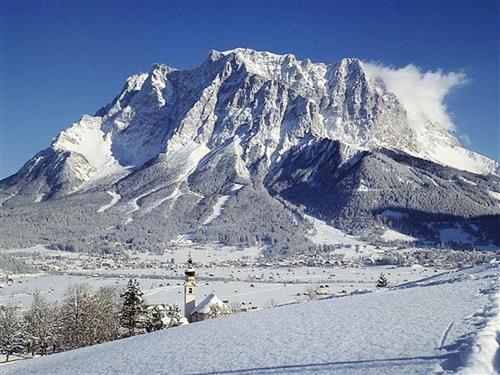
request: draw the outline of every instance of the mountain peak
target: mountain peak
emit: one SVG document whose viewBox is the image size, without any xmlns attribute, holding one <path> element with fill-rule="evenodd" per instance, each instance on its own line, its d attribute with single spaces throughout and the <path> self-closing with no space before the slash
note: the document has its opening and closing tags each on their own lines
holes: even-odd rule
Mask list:
<svg viewBox="0 0 500 375">
<path fill-rule="evenodd" d="M 404 105 L 378 80 L 367 72 L 361 59 L 346 58 L 329 65 L 298 60 L 292 54 L 283 55 L 240 48 L 224 52 L 212 51 L 198 68 L 178 71 L 164 64 L 155 64 L 149 72 L 130 76 L 116 98 L 94 116 L 86 116 L 56 137 L 51 146 L 28 161 L 19 172 L 0 183 L 0 202 L 7 207 L 39 207 L 45 219 L 45 205 L 55 204 L 56 211 L 67 202 L 79 202 L 90 219 L 63 224 L 68 227 L 99 223 L 95 241 L 117 235 L 124 241 L 134 236 L 130 231 L 159 226 L 160 230 L 148 239 L 158 245 L 194 229 L 200 240 L 241 242 L 243 238 L 269 243 L 279 230 L 277 251 L 290 251 L 289 242 L 297 249 L 301 247 L 305 228 L 299 229 L 286 205 L 271 196 L 277 194 L 291 204 L 328 217 L 342 227 L 364 225 L 386 209 L 419 212 L 432 212 L 434 221 L 440 218 L 436 213 L 458 216 L 464 212 L 472 218 L 495 214 L 497 191 L 489 180 L 497 177 L 476 176 L 446 166 L 487 174 L 498 166 L 495 162 L 465 149 L 432 123 L 426 124 L 425 133 L 417 134 L 410 125 Z M 46 229 L 36 225 L 36 242 L 47 237 Z M 237 223 L 238 237 L 231 234 L 226 222 Z M 27 216 L 22 212 L 15 211 L 12 221 Z M 248 232 L 248 222 L 257 223 Z M 213 206 L 218 215 L 210 215 Z"/>
</svg>

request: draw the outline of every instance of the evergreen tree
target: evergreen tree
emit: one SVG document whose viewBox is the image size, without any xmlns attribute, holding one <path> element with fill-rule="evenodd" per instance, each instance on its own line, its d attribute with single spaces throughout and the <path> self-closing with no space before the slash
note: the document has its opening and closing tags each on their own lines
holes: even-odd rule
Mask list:
<svg viewBox="0 0 500 375">
<path fill-rule="evenodd" d="M 159 306 L 155 306 L 150 310 L 148 312 L 148 319 L 147 326 L 146 328 L 148 332 L 150 332 L 158 330 L 165 328 L 165 324 L 164 324 L 162 311 Z"/>
<path fill-rule="evenodd" d="M 145 317 L 145 309 L 142 297 L 143 293 L 140 288 L 139 283 L 135 280 L 130 279 L 125 292 L 121 296 L 124 300 L 122 310 L 120 316 L 120 322 L 121 326 L 127 328 L 129 332 L 129 335 L 133 335 L 137 329 L 145 328 L 146 324 Z"/>
<path fill-rule="evenodd" d="M 382 273 L 381 273 L 376 283 L 376 287 L 380 288 L 387 287 L 388 283 L 388 281 L 384 274 Z"/>
</svg>

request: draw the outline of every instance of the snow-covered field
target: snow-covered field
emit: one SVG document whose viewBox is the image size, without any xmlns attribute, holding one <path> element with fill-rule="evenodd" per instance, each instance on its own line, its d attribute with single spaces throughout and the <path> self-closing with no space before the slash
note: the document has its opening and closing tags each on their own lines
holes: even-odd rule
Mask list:
<svg viewBox="0 0 500 375">
<path fill-rule="evenodd" d="M 442 374 L 460 372 L 464 374 L 492 374 L 499 370 L 498 363 L 498 291 L 499 273 L 498 264 L 494 263 L 411 282 L 399 287 L 358 295 L 320 300 L 238 314 L 81 349 L 5 365 L 1 369 L 3 374 L 143 374 L 338 374 Z"/>
<path fill-rule="evenodd" d="M 392 285 L 404 283 L 435 275 L 438 271 L 434 269 L 417 266 L 411 267 L 397 267 L 387 266 L 354 268 L 342 267 L 333 268 L 321 267 L 289 267 L 249 268 L 238 269 L 227 265 L 227 267 L 197 267 L 197 299 L 199 300 L 213 292 L 230 303 L 244 303 L 245 306 L 262 308 L 274 304 L 289 303 L 304 299 L 309 290 L 321 288 L 325 293 L 338 294 L 344 291 L 349 293 L 359 290 L 373 290 L 379 273 L 384 272 Z M 176 303 L 182 306 L 183 301 L 182 288 L 184 270 L 180 267 L 176 275 L 165 270 L 157 269 L 140 269 L 97 271 L 79 271 L 72 275 L 39 274 L 31 275 L 13 276 L 14 283 L 9 286 L 3 285 L 0 304 L 20 304 L 24 310 L 30 306 L 34 293 L 38 291 L 49 301 L 63 301 L 64 292 L 69 285 L 85 282 L 95 289 L 104 286 L 113 286 L 124 287 L 129 277 L 136 277 L 144 291 L 146 303 Z"/>
<path fill-rule="evenodd" d="M 147 303 L 177 303 L 183 308 L 182 286 L 186 262 L 190 253 L 195 263 L 197 282 L 197 301 L 211 293 L 232 304 L 240 304 L 246 308 L 264 308 L 272 305 L 289 303 L 307 299 L 310 291 L 321 289 L 322 293 L 333 295 L 374 289 L 377 278 L 381 272 L 385 273 L 392 286 L 432 276 L 446 271 L 434 268 L 415 265 L 411 267 L 379 266 L 345 266 L 292 264 L 287 260 L 270 262 L 261 257 L 260 247 L 241 248 L 216 244 L 196 244 L 190 235 L 179 236 L 164 254 L 130 253 L 128 263 L 106 258 L 102 259 L 83 254 L 45 249 L 43 246 L 5 251 L 12 255 L 19 254 L 36 265 L 54 270 L 33 275 L 11 275 L 14 281 L 13 285 L 4 285 L 0 297 L 0 304 L 17 304 L 23 309 L 29 308 L 34 294 L 38 291 L 51 302 L 62 301 L 67 287 L 72 284 L 85 283 L 96 289 L 103 286 L 124 287 L 129 278 L 137 278 L 144 292 Z M 336 250 L 353 258 L 362 254 L 376 254 L 375 248 L 316 219 L 316 232 L 312 238 L 319 243 L 344 244 L 343 248 Z"/>
</svg>

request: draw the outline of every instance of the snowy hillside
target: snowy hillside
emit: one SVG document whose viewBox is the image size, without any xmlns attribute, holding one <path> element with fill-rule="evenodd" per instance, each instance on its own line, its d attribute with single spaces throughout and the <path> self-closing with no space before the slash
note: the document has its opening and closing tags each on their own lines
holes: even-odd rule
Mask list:
<svg viewBox="0 0 500 375">
<path fill-rule="evenodd" d="M 105 344 L 1 366 L 2 375 L 47 374 L 212 374 L 230 373 L 253 374 L 430 374 L 434 373 L 491 374 L 498 370 L 498 313 L 498 264 L 491 264 L 425 279 L 388 290 L 310 302 L 233 315 Z"/>
<path fill-rule="evenodd" d="M 440 242 L 440 229 L 462 227 L 470 241 L 459 246 L 490 246 L 500 244 L 500 239 L 493 228 L 500 212 L 495 194 L 500 193 L 500 178 L 494 173 L 499 163 L 463 148 L 448 130 L 434 119 L 416 116 L 405 95 L 387 85 L 381 72 L 356 58 L 346 58 L 329 65 L 298 59 L 290 54 L 282 55 L 239 48 L 225 52 L 211 51 L 199 67 L 191 70 L 177 70 L 165 65 L 155 64 L 150 72 L 131 76 L 112 102 L 59 134 L 48 148 L 38 153 L 15 174 L 0 182 L 0 224 L 10 228 L 13 235 L 2 240 L 3 247 L 24 246 L 60 241 L 72 248 L 114 247 L 133 238 L 132 246 L 162 246 L 180 235 L 195 233 L 199 241 L 214 240 L 232 244 L 243 243 L 248 245 L 272 243 L 275 255 L 292 252 L 291 243 L 304 252 L 315 245 L 306 237 L 308 229 L 293 219 L 297 209 L 351 232 L 368 232 L 372 238 L 379 238 L 391 225 L 417 239 Z M 389 224 L 379 214 L 388 209 L 404 212 L 408 220 Z M 63 221 L 72 230 L 61 230 Z M 22 228 L 24 239 L 14 233 Z M 78 207 L 79 215 L 74 216 L 74 207 Z M 272 215 L 261 213 L 271 208 Z M 438 225 L 426 227 L 429 221 Z"/>
</svg>

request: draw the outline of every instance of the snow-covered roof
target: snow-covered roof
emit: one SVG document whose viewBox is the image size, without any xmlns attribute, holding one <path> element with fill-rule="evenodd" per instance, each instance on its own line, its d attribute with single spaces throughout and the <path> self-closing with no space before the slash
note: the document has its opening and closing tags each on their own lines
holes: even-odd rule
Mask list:
<svg viewBox="0 0 500 375">
<path fill-rule="evenodd" d="M 222 306 L 225 304 L 213 293 L 211 293 L 199 304 L 196 306 L 192 312 L 192 314 L 196 313 L 200 313 L 205 314 L 210 312 L 210 306 L 215 305 Z"/>
</svg>

